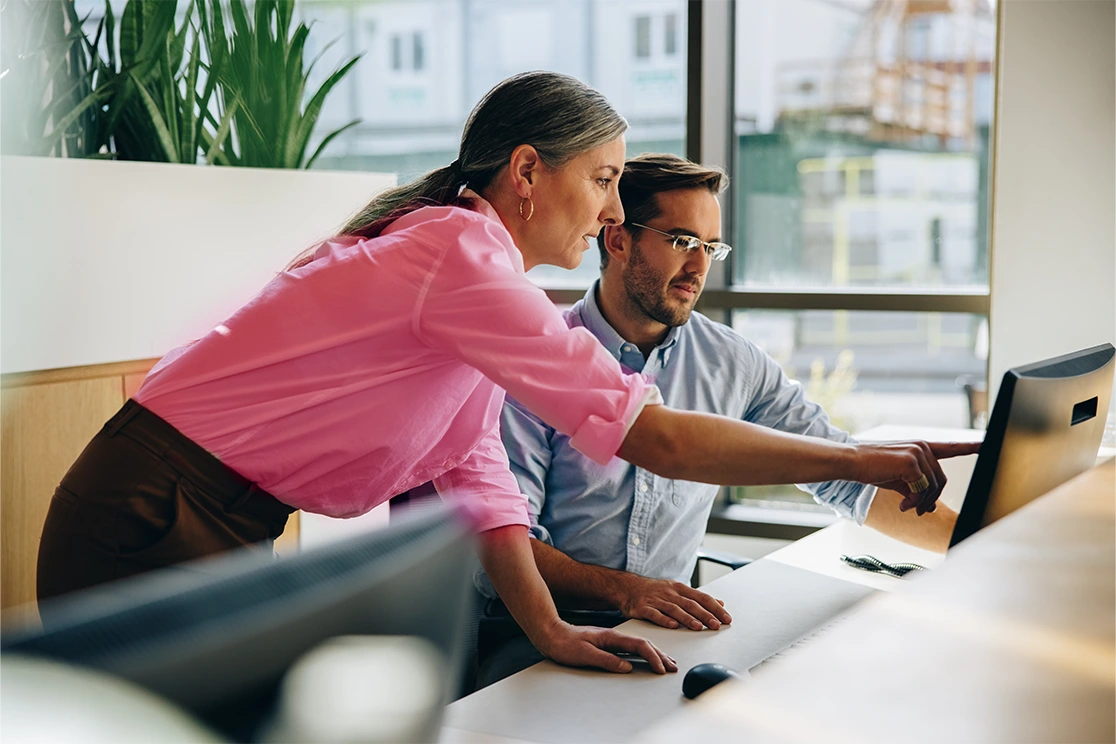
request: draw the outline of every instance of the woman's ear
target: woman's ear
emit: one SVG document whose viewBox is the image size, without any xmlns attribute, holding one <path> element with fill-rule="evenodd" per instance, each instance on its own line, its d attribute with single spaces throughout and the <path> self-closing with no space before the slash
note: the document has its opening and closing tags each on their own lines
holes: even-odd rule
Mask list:
<svg viewBox="0 0 1116 744">
<path fill-rule="evenodd" d="M 626 263 L 630 260 L 632 237 L 631 233 L 622 225 L 606 225 L 604 229 L 604 245 L 611 259 Z"/>
<path fill-rule="evenodd" d="M 509 169 L 513 187 L 518 196 L 522 198 L 530 198 L 538 173 L 542 166 L 542 161 L 536 149 L 530 145 L 520 145 L 513 150 L 510 160 Z"/>
</svg>

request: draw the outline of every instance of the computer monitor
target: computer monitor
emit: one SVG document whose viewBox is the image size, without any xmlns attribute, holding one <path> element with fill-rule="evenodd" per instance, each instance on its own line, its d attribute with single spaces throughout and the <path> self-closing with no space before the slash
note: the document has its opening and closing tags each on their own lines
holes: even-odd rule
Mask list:
<svg viewBox="0 0 1116 744">
<path fill-rule="evenodd" d="M 1029 365 L 1009 369 L 1004 376 L 989 421 L 985 438 L 949 544 L 955 545 L 982 528 L 1094 466 L 1105 426 L 1114 376 L 1116 349 L 1112 344 L 1104 344 Z"/>
<path fill-rule="evenodd" d="M 459 511 L 445 509 L 403 520 L 384 529 L 279 560 L 259 549 L 247 549 L 192 564 L 198 571 L 170 568 L 79 592 L 43 604 L 44 629 L 6 628 L 0 643 L 3 652 L 37 655 L 108 672 L 140 685 L 180 705 L 217 730 L 236 740 L 250 740 L 270 713 L 284 672 L 305 652 L 329 638 L 341 635 L 410 635 L 428 639 L 445 656 L 444 699 L 448 704 L 461 676 L 472 601 L 473 548 L 470 529 Z"/>
</svg>

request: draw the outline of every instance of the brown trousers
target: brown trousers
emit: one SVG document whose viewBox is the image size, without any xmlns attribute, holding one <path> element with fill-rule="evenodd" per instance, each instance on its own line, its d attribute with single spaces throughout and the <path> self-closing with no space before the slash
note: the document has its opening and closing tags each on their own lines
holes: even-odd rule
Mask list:
<svg viewBox="0 0 1116 744">
<path fill-rule="evenodd" d="M 38 558 L 37 593 L 40 600 L 98 584 L 248 545 L 256 545 L 269 551 L 284 528 L 289 514 L 294 511 L 248 481 L 139 403 L 130 399 L 90 442 L 63 479 L 52 498 L 43 531 Z"/>
</svg>

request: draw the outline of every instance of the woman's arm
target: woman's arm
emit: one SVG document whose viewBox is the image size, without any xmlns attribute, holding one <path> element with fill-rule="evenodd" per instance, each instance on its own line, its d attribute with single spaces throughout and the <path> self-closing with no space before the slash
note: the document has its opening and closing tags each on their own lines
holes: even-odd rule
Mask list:
<svg viewBox="0 0 1116 744">
<path fill-rule="evenodd" d="M 631 427 L 617 454 L 622 458 L 663 477 L 722 485 L 767 485 L 836 480 L 851 480 L 897 491 L 904 497 L 900 505 L 902 512 L 914 507 L 919 515 L 932 510 L 946 479 L 936 459 L 976 453 L 980 443 L 940 443 L 910 442 L 879 444 L 840 443 L 818 438 L 795 435 L 710 414 L 680 411 L 662 405 L 646 406 Z M 924 475 L 929 483 L 925 488 L 912 488 Z"/>
<path fill-rule="evenodd" d="M 428 237 L 415 232 L 415 239 L 444 242 L 450 228 L 454 233 L 413 312 L 412 328 L 419 340 L 476 368 L 554 428 L 571 436 L 571 445 L 603 465 L 618 449 L 621 457 L 662 476 L 725 485 L 771 484 L 850 480 L 887 487 L 904 494 L 903 509 L 916 508 L 919 514 L 931 510 L 946 479 L 935 458 L 976 452 L 977 444 L 929 445 L 920 442 L 889 445 L 851 445 L 797 436 L 713 415 L 675 411 L 660 405 L 645 405 L 630 430 L 625 431 L 632 414 L 645 400 L 646 384 L 640 376 L 624 376 L 617 361 L 584 329 L 570 329 L 545 294 L 522 275 L 507 257 L 517 251 L 505 229 L 495 221 L 460 210 L 445 210 L 443 230 L 431 228 Z M 905 484 L 918 482 L 925 474 L 929 485 L 914 492 Z"/>
<path fill-rule="evenodd" d="M 553 661 L 571 666 L 592 666 L 619 673 L 631 672 L 631 663 L 609 652 L 624 652 L 641 656 L 648 661 L 653 671 L 659 674 L 677 671 L 677 663 L 647 640 L 608 629 L 570 625 L 559 618 L 551 595 L 537 568 L 526 528 L 521 526 L 511 526 L 484 531 L 480 537 L 480 559 L 490 579 L 514 618 L 538 650 Z"/>
</svg>

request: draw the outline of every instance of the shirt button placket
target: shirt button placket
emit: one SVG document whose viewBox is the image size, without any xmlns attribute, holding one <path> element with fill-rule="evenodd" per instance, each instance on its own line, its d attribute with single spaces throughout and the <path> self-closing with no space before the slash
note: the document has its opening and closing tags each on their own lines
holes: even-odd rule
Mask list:
<svg viewBox="0 0 1116 744">
<path fill-rule="evenodd" d="M 633 511 L 629 526 L 629 531 L 631 535 L 627 552 L 629 556 L 627 570 L 636 573 L 641 572 L 646 562 L 645 548 L 641 548 L 642 541 L 640 535 L 645 532 L 650 519 L 650 500 L 646 497 L 650 490 L 648 480 L 650 476 L 648 472 L 636 468 L 636 495 L 633 506 Z"/>
</svg>

